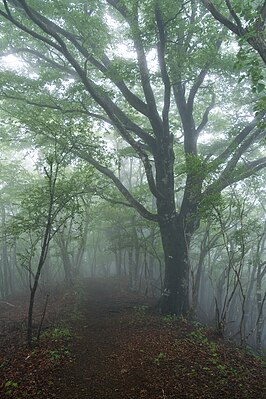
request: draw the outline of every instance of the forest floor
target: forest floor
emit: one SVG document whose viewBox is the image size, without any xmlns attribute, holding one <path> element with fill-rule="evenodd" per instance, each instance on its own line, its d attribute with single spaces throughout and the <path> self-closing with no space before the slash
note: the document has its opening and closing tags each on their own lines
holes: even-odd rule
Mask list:
<svg viewBox="0 0 266 399">
<path fill-rule="evenodd" d="M 14 398 L 59 399 L 124 399 L 231 398 L 266 399 L 266 362 L 250 354 L 246 354 L 233 344 L 222 340 L 211 330 L 185 320 L 156 314 L 151 302 L 141 296 L 128 292 L 125 285 L 116 280 L 88 280 L 74 290 L 65 290 L 61 287 L 53 291 L 50 296 L 44 325 L 45 329 L 38 344 L 31 351 L 25 346 L 26 299 L 22 296 L 10 299 L 5 303 L 0 301 L 0 399 Z M 44 298 L 39 297 L 36 304 L 36 320 L 41 317 Z"/>
</svg>

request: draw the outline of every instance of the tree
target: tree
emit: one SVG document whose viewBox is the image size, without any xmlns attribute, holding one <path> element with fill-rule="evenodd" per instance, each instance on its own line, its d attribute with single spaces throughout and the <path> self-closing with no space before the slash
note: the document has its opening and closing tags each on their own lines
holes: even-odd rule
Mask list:
<svg viewBox="0 0 266 399">
<path fill-rule="evenodd" d="M 192 264 L 193 280 L 192 293 L 198 317 L 202 321 L 206 322 L 215 321 L 219 333 L 237 339 L 244 347 L 247 343 L 261 351 L 263 338 L 265 299 L 265 224 L 264 189 L 260 184 L 264 174 L 245 181 L 237 183 L 224 191 L 220 203 L 213 204 L 213 210 L 208 209 L 205 218 L 207 217 L 205 226 L 203 222 L 201 227 L 194 237 L 191 248 L 190 260 Z"/>
<path fill-rule="evenodd" d="M 78 199 L 76 199 L 78 206 L 73 213 L 60 229 L 55 237 L 55 241 L 61 256 L 64 270 L 65 282 L 68 286 L 72 286 L 80 276 L 80 274 L 84 253 L 88 238 L 90 219 L 90 200 L 86 199 L 84 195 L 80 194 Z"/>
<path fill-rule="evenodd" d="M 33 313 L 35 298 L 38 287 L 41 274 L 46 261 L 49 248 L 52 239 L 60 229 L 77 210 L 75 196 L 78 195 L 77 186 L 78 184 L 72 176 L 67 176 L 66 170 L 67 160 L 67 153 L 60 153 L 55 149 L 53 153 L 46 156 L 46 160 L 43 166 L 42 175 L 27 186 L 22 194 L 22 200 L 20 206 L 20 211 L 12 220 L 9 228 L 11 233 L 16 237 L 28 235 L 29 239 L 29 244 L 24 255 L 24 267 L 28 269 L 30 288 L 30 297 L 28 310 L 27 331 L 27 343 L 31 348 L 33 337 Z"/>
<path fill-rule="evenodd" d="M 205 9 L 196 1 L 168 1 L 153 0 L 146 2 L 114 0 L 106 0 L 89 3 L 82 1 L 67 2 L 17 1 L 3 1 L 0 15 L 5 33 L 2 45 L 3 54 L 20 54 L 25 63 L 35 68 L 38 77 L 21 72 L 15 76 L 10 72 L 3 74 L 5 81 L 9 75 L 9 83 L 2 86 L 2 95 L 7 99 L 43 110 L 48 109 L 63 113 L 65 120 L 80 120 L 86 116 L 86 132 L 109 130 L 117 132 L 142 162 L 148 187 L 156 202 L 157 213 L 153 213 L 151 206 L 136 199 L 131 192 L 121 181 L 114 168 L 102 162 L 98 154 L 79 137 L 74 134 L 67 137 L 75 154 L 88 162 L 111 180 L 127 201 L 127 205 L 134 208 L 145 218 L 158 223 L 164 252 L 165 267 L 164 290 L 162 298 L 162 310 L 167 313 L 186 314 L 189 308 L 189 268 L 188 251 L 191 239 L 200 222 L 199 207 L 218 198 L 221 191 L 231 184 L 247 177 L 265 167 L 266 159 L 263 155 L 253 158 L 253 146 L 264 138 L 263 127 L 257 124 L 265 115 L 261 111 L 251 122 L 250 113 L 223 132 L 226 137 L 221 146 L 213 151 L 202 150 L 198 143 L 199 135 L 207 130 L 211 111 L 215 105 L 222 107 L 222 95 L 216 83 L 221 75 L 227 83 L 226 92 L 231 85 L 234 89 L 237 83 L 223 73 L 224 60 L 221 45 L 223 39 L 229 40 L 222 29 L 214 29 L 211 19 L 205 18 Z M 183 193 L 180 208 L 176 203 L 175 173 L 178 168 L 182 183 L 180 189 Z M 125 37 L 124 44 L 132 51 L 121 56 L 121 36 Z M 32 96 L 26 98 L 23 91 L 31 87 Z M 178 146 L 180 155 L 176 158 Z"/>
</svg>

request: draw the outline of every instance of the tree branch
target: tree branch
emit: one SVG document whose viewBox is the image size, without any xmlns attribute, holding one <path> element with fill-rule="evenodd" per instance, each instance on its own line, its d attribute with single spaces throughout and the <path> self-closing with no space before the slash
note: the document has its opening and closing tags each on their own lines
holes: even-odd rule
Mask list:
<svg viewBox="0 0 266 399">
<path fill-rule="evenodd" d="M 149 117 L 147 104 L 143 101 L 131 91 L 130 91 L 125 83 L 121 78 L 121 80 L 117 80 L 112 78 L 112 82 L 117 86 L 129 104 L 139 112 L 147 117 Z M 106 56 L 108 55 L 103 55 L 102 60 L 105 66 L 106 66 L 105 70 L 101 71 L 104 72 L 106 76 L 108 76 L 108 72 L 112 65 L 112 64 L 111 60 Z"/>
<path fill-rule="evenodd" d="M 128 23 L 130 27 L 133 38 L 134 45 L 137 55 L 138 63 L 142 85 L 142 87 L 146 101 L 149 113 L 149 119 L 154 132 L 155 132 L 156 136 L 161 136 L 163 129 L 163 124 L 158 112 L 154 95 L 150 82 L 150 75 L 141 36 L 138 19 L 138 5 L 136 2 L 134 12 L 130 13 L 116 0 L 106 0 L 109 4 L 115 8 L 124 18 Z"/>
<path fill-rule="evenodd" d="M 36 39 L 41 41 L 55 48 L 59 51 L 61 51 L 61 47 L 57 44 L 51 40 L 43 36 L 28 28 L 24 25 L 22 24 L 18 21 L 13 18 L 11 13 L 10 10 L 6 13 L 1 10 L 0 11 L 0 15 L 4 17 L 4 18 L 8 20 L 22 31 L 30 35 Z M 8 9 L 7 2 L 4 0 L 5 7 Z"/>
<path fill-rule="evenodd" d="M 121 3 L 121 1 L 117 0 L 106 0 L 109 5 L 110 5 L 118 11 L 125 19 L 125 20 L 129 20 L 128 19 L 130 15 L 129 11 L 126 7 L 126 6 Z"/>
<path fill-rule="evenodd" d="M 77 76 L 74 70 L 71 69 L 66 66 L 60 64 L 53 60 L 53 59 L 49 58 L 42 53 L 34 49 L 33 49 L 26 47 L 21 47 L 17 48 L 13 48 L 7 51 L 0 53 L 0 57 L 3 57 L 14 54 L 18 54 L 22 53 L 23 54 L 28 53 L 33 55 L 37 57 L 38 60 L 42 60 L 46 62 L 48 64 L 52 66 L 52 67 L 67 73 L 71 76 L 75 77 Z"/>
<path fill-rule="evenodd" d="M 261 14 L 261 18 L 262 26 L 265 24 L 266 18 L 266 0 L 265 0 L 263 5 L 261 9 L 260 16 Z"/>
<path fill-rule="evenodd" d="M 266 157 L 265 157 L 258 160 L 251 162 L 247 163 L 244 170 L 240 173 L 234 177 L 231 177 L 231 179 L 227 180 L 227 184 L 222 187 L 222 189 L 230 185 L 239 181 L 241 181 L 253 175 L 266 167 Z"/>
<path fill-rule="evenodd" d="M 105 122 L 109 124 L 113 124 L 112 123 L 108 118 L 103 115 L 98 114 L 90 112 L 83 107 L 83 111 L 82 109 L 66 109 L 60 105 L 40 103 L 32 100 L 28 100 L 27 98 L 7 94 L 7 93 L 3 92 L 3 96 L 8 99 L 20 101 L 25 103 L 26 104 L 41 108 L 45 108 L 49 109 L 58 110 L 62 112 L 63 114 L 76 113 L 84 114 Z"/>
<path fill-rule="evenodd" d="M 186 154 L 190 154 L 197 155 L 196 140 L 196 135 L 195 122 L 192 114 L 192 110 L 188 108 L 185 93 L 185 85 L 180 83 L 176 83 L 178 84 L 173 85 L 174 98 L 176 103 L 181 120 L 184 132 L 184 146 Z"/>
<path fill-rule="evenodd" d="M 249 136 L 246 140 L 242 142 L 242 144 L 238 146 L 235 152 L 232 157 L 228 162 L 219 179 L 225 179 L 225 177 L 229 176 L 235 168 L 239 160 L 243 154 L 257 138 L 261 132 L 261 130 L 257 129 L 256 129 L 253 134 Z"/>
<path fill-rule="evenodd" d="M 257 125 L 262 119 L 266 111 L 257 116 L 247 125 L 241 131 L 228 146 L 219 156 L 217 156 L 214 162 L 219 164 L 223 162 L 230 157 L 230 155 L 234 152 L 236 148 L 238 148 L 241 143 L 245 140 L 250 133 Z"/>
<path fill-rule="evenodd" d="M 192 113 L 194 104 L 195 97 L 206 76 L 209 70 L 210 63 L 206 63 L 204 67 L 200 72 L 193 84 L 190 90 L 188 98 L 187 103 L 188 110 Z"/>
<path fill-rule="evenodd" d="M 117 200 L 116 200 L 112 198 L 110 198 L 106 196 L 103 193 L 99 195 L 100 197 L 106 201 L 115 205 L 121 205 L 126 207 L 133 208 L 132 204 Z"/>
<path fill-rule="evenodd" d="M 227 18 L 220 13 L 215 7 L 211 1 L 207 0 L 202 0 L 202 2 L 205 6 L 211 13 L 216 20 L 217 20 L 225 26 L 231 31 L 236 34 L 242 36 L 244 32 L 243 33 L 242 28 L 239 32 L 239 28 L 237 25 L 233 23 Z"/>
<path fill-rule="evenodd" d="M 240 20 L 233 9 L 230 1 L 226 0 L 226 3 L 231 15 L 237 23 L 235 24 L 227 18 L 221 14 L 211 1 L 207 0 L 201 0 L 205 7 L 210 11 L 214 18 L 226 27 L 232 32 L 238 36 L 244 38 L 258 53 L 266 65 L 266 44 L 265 40 L 263 36 L 263 27 L 265 23 L 266 15 L 266 6 L 265 1 L 261 9 L 260 14 L 252 29 L 243 28 Z M 253 31 L 254 28 L 255 34 Z"/>
<path fill-rule="evenodd" d="M 239 18 L 233 8 L 231 4 L 230 0 L 225 0 L 225 2 L 230 13 L 230 14 L 236 23 L 237 27 L 238 27 L 240 33 L 243 30 L 241 22 Z"/>
<path fill-rule="evenodd" d="M 38 14 L 30 8 L 27 4 L 25 0 L 19 0 L 19 1 L 27 15 L 35 24 L 41 28 L 43 32 L 44 32 L 48 35 L 53 37 L 59 44 L 59 51 L 62 51 L 66 46 L 65 42 L 62 39 L 56 32 L 55 30 L 53 31 L 47 27 L 45 22 L 43 22 L 43 19 L 38 17 Z M 53 42 L 55 47 L 56 44 Z"/>
<path fill-rule="evenodd" d="M 195 80 L 190 90 L 187 102 L 188 108 L 192 114 L 193 110 L 195 97 L 197 94 L 206 76 L 210 69 L 211 65 L 211 61 L 208 61 L 204 66 Z M 218 52 L 222 44 L 222 40 L 217 40 L 215 44 L 215 48 L 217 52 L 216 54 L 218 54 Z"/>
<path fill-rule="evenodd" d="M 126 199 L 131 206 L 142 216 L 147 219 L 153 221 L 158 221 L 158 217 L 157 214 L 154 214 L 149 211 L 132 196 L 132 195 L 122 183 L 115 175 L 110 169 L 102 165 L 88 154 L 87 152 L 77 149 L 75 151 L 78 156 L 83 159 L 87 161 L 92 165 L 100 172 L 112 180 L 115 185 L 120 192 Z"/>
<path fill-rule="evenodd" d="M 171 89 L 171 85 L 169 76 L 167 70 L 165 59 L 165 47 L 166 41 L 164 25 L 161 12 L 157 3 L 155 9 L 155 15 L 157 27 L 159 35 L 159 40 L 157 46 L 157 51 L 160 69 L 162 78 L 164 85 L 164 101 L 162 115 L 163 119 L 164 133 L 168 135 L 169 133 L 169 111 L 170 107 Z"/>
<path fill-rule="evenodd" d="M 253 175 L 261 170 L 266 167 L 266 157 L 264 157 L 258 160 L 246 163 L 243 167 L 240 172 L 235 174 L 231 173 L 223 174 L 213 183 L 206 189 L 203 195 L 205 196 L 215 192 L 216 193 L 220 192 L 227 187 L 235 183 L 243 180 Z"/>
<path fill-rule="evenodd" d="M 212 97 L 211 104 L 206 108 L 201 121 L 197 128 L 196 127 L 196 131 L 197 137 L 203 129 L 204 129 L 208 122 L 210 111 L 214 108 L 215 104 L 215 95 L 213 92 Z"/>
</svg>

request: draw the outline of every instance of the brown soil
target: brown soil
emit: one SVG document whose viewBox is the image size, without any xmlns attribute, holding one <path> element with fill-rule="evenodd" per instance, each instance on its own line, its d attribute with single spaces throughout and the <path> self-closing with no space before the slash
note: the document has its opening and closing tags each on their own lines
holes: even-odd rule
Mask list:
<svg viewBox="0 0 266 399">
<path fill-rule="evenodd" d="M 86 282 L 74 291 L 56 290 L 51 296 L 45 326 L 49 328 L 33 351 L 28 350 L 23 342 L 25 332 L 23 327 L 15 327 L 25 317 L 26 308 L 22 300 L 12 302 L 16 308 L 8 306 L 8 315 L 4 310 L 0 319 L 6 321 L 4 330 L 2 325 L 2 351 L 0 357 L 0 398 L 75 399 L 128 399 L 233 398 L 262 399 L 266 397 L 266 372 L 263 362 L 250 355 L 246 355 L 234 346 L 219 339 L 212 331 L 204 329 L 186 321 L 157 315 L 151 302 L 141 296 L 130 293 L 126 290 L 126 285 L 116 280 L 95 280 Z M 40 298 L 36 308 L 40 318 L 42 302 Z M 8 323 L 10 332 L 6 331 Z"/>
</svg>

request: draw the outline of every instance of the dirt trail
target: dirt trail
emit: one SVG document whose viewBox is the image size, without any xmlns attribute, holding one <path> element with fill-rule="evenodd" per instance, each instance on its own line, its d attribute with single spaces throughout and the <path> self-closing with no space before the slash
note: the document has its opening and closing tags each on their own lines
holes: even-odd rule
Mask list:
<svg viewBox="0 0 266 399">
<path fill-rule="evenodd" d="M 25 347 L 23 331 L 5 334 L 3 343 L 0 350 L 0 398 L 7 399 L 153 399 L 224 399 L 266 399 L 266 372 L 265 363 L 258 361 L 254 356 L 246 355 L 232 344 L 222 340 L 210 329 L 201 327 L 180 318 L 162 317 L 155 313 L 151 305 L 146 298 L 129 292 L 124 284 L 114 279 L 106 280 L 85 280 L 82 287 L 69 291 L 58 289 L 51 299 L 47 317 L 48 323 L 39 345 L 32 350 Z M 72 332 L 72 338 L 65 337 L 54 340 L 53 331 L 64 331 L 64 327 L 68 327 Z M 21 316 L 26 312 L 23 308 Z"/>
<path fill-rule="evenodd" d="M 75 344 L 72 351 L 76 354 L 76 360 L 72 366 L 68 367 L 60 377 L 61 379 L 60 383 L 61 397 L 67 399 L 95 399 L 99 398 L 104 399 L 118 399 L 125 398 L 125 379 L 122 374 L 126 374 L 126 370 L 120 369 L 117 363 L 117 358 L 122 346 L 130 339 L 133 333 L 132 327 L 128 321 L 128 313 L 131 312 L 135 313 L 145 307 L 144 302 L 140 297 L 125 292 L 120 284 L 108 283 L 99 281 L 95 281 L 87 286 L 79 309 L 76 314 L 77 320 L 72 323 L 73 329 L 75 332 Z"/>
</svg>

